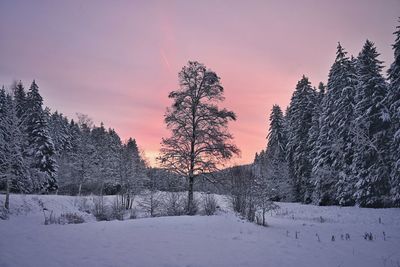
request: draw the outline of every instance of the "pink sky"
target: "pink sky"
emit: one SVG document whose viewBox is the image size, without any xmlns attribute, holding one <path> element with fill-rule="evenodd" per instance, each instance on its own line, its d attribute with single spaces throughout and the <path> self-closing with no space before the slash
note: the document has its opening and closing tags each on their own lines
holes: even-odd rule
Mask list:
<svg viewBox="0 0 400 267">
<path fill-rule="evenodd" d="M 321 81 L 326 82 L 329 69 L 333 62 L 338 40 L 352 54 L 357 55 L 366 38 L 375 42 L 387 67 L 392 61 L 393 32 L 400 12 L 400 0 L 370 1 L 365 0 L 311 1 L 103 1 L 31 1 L 6 0 L 0 2 L 0 84 L 10 85 L 13 80 L 22 80 L 28 88 L 31 80 L 36 79 L 46 105 L 72 118 L 76 112 L 87 114 L 98 124 L 103 121 L 107 127 L 115 128 L 122 138 L 134 137 L 152 162 L 158 151 L 161 137 L 169 135 L 163 122 L 163 115 L 170 102 L 166 95 L 177 87 L 177 74 L 188 60 L 197 60 L 213 70 L 220 76 L 225 90 L 226 101 L 222 105 L 236 112 L 239 119 L 229 126 L 242 153 L 241 158 L 235 158 L 229 164 L 251 163 L 255 153 L 265 147 L 268 128 L 268 118 L 272 104 L 280 104 L 285 110 L 297 82 L 304 73 L 315 86 Z"/>
</svg>

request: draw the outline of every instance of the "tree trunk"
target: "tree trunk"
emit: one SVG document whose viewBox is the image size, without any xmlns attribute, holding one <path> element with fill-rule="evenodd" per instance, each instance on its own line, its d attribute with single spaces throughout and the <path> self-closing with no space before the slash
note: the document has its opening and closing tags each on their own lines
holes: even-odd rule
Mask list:
<svg viewBox="0 0 400 267">
<path fill-rule="evenodd" d="M 100 195 L 103 196 L 104 185 L 104 181 L 102 181 L 100 191 Z"/>
<path fill-rule="evenodd" d="M 189 181 L 188 198 L 188 209 L 187 211 L 188 215 L 194 215 L 195 211 L 193 203 L 193 186 L 194 178 L 191 174 L 191 176 L 189 176 Z"/>
<path fill-rule="evenodd" d="M 262 211 L 262 218 L 263 216 L 262 221 L 262 225 L 265 226 L 265 216 L 266 210 L 265 207 Z"/>
<path fill-rule="evenodd" d="M 10 187 L 10 180 L 9 176 L 7 176 L 6 183 L 6 196 L 5 203 L 4 205 L 7 210 L 9 210 L 9 203 Z"/>
<path fill-rule="evenodd" d="M 196 119 L 196 115 L 197 103 L 195 103 L 192 107 L 192 132 L 190 148 L 190 166 L 189 173 L 188 204 L 188 209 L 187 211 L 188 215 L 194 215 L 195 213 L 194 205 L 193 200 L 193 187 L 194 179 L 195 159 L 195 152 L 196 132 L 196 122 L 195 124 Z"/>
<path fill-rule="evenodd" d="M 153 192 L 151 192 L 150 199 L 150 216 L 153 217 L 154 217 L 154 205 Z"/>
<path fill-rule="evenodd" d="M 133 195 L 130 199 L 129 204 L 129 209 L 132 209 L 134 198 L 134 197 Z"/>
<path fill-rule="evenodd" d="M 78 196 L 81 196 L 82 183 L 79 184 L 78 192 Z"/>
<path fill-rule="evenodd" d="M 130 196 L 128 192 L 126 199 L 126 210 L 130 209 L 129 208 L 130 202 Z"/>
</svg>

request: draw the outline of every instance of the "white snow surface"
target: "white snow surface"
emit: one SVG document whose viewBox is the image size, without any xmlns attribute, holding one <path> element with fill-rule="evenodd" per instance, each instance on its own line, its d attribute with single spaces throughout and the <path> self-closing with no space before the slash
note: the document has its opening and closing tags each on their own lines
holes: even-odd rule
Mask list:
<svg viewBox="0 0 400 267">
<path fill-rule="evenodd" d="M 354 207 L 321 207 L 291 203 L 277 203 L 281 208 L 276 212 L 269 213 L 267 219 L 269 227 L 264 227 L 239 219 L 230 209 L 225 197 L 217 196 L 221 209 L 216 216 L 189 216 L 146 218 L 121 221 L 96 222 L 92 215 L 80 210 L 82 198 L 66 196 L 11 195 L 11 215 L 9 220 L 0 220 L 0 267 L 15 266 L 155 266 L 314 266 L 374 266 L 400 266 L 400 209 L 365 209 Z M 57 225 L 43 225 L 43 207 L 57 214 L 72 212 L 82 215 L 87 223 L 81 224 Z M 374 241 L 368 241 L 363 238 L 365 232 L 372 232 Z M 350 236 L 350 240 L 341 240 L 347 232 Z M 0 205 L 4 204 L 4 195 L 0 195 Z M 109 196 L 106 201 L 111 201 L 113 197 Z M 91 197 L 87 197 L 87 202 L 91 202 Z M 385 231 L 386 240 L 382 239 Z M 321 239 L 319 243 L 317 233 Z"/>
</svg>

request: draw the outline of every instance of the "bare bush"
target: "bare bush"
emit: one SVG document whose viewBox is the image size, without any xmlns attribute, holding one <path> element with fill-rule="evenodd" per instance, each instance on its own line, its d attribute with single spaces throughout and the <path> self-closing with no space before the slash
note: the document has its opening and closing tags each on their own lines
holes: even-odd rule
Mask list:
<svg viewBox="0 0 400 267">
<path fill-rule="evenodd" d="M 85 222 L 82 216 L 79 215 L 75 213 L 64 213 L 57 217 L 52 210 L 48 211 L 47 209 L 43 209 L 44 219 L 44 223 L 45 225 L 58 224 L 63 224 L 61 225 L 68 224 L 78 224 L 83 223 Z"/>
<path fill-rule="evenodd" d="M 58 221 L 59 221 L 60 224 L 78 224 L 83 223 L 85 222 L 82 216 L 79 215 L 75 213 L 63 213 L 65 214 L 61 214 L 61 215 Z"/>
<path fill-rule="evenodd" d="M 265 226 L 267 226 L 266 219 L 265 217 L 268 211 L 274 211 L 280 208 L 280 207 L 271 201 L 270 201 L 268 197 L 257 197 L 256 200 L 256 207 L 257 211 L 256 214 L 257 218 L 256 220 L 257 224 Z"/>
<path fill-rule="evenodd" d="M 146 191 L 138 205 L 151 217 L 155 217 L 160 215 L 160 209 L 162 202 L 161 202 L 159 194 L 158 195 L 156 191 Z"/>
<path fill-rule="evenodd" d="M 168 216 L 179 216 L 185 214 L 186 204 L 186 200 L 184 196 L 179 192 L 168 192 L 165 197 L 162 204 L 163 208 L 163 214 L 167 215 Z"/>
<path fill-rule="evenodd" d="M 124 203 L 120 200 L 118 196 L 115 197 L 113 202 L 112 202 L 111 206 L 109 205 L 107 206 L 104 200 L 104 196 L 98 196 L 93 199 L 94 205 L 92 212 L 95 217 L 98 221 L 105 221 L 118 220 L 122 220 L 124 219 L 125 211 L 125 203 Z"/>
<path fill-rule="evenodd" d="M 92 212 L 98 221 L 106 221 L 110 219 L 107 210 L 107 208 L 104 202 L 104 197 L 102 196 L 98 196 L 93 199 L 94 205 L 93 212 Z"/>
<path fill-rule="evenodd" d="M 203 196 L 202 201 L 202 205 L 205 216 L 206 215 L 211 216 L 209 215 L 214 215 L 217 210 L 218 204 L 216 199 L 214 195 L 212 194 L 207 194 Z"/>
<path fill-rule="evenodd" d="M 121 204 L 124 208 L 126 210 L 132 209 L 133 204 L 136 194 L 132 193 L 134 192 L 129 190 L 127 192 L 123 193 L 121 193 Z"/>
<path fill-rule="evenodd" d="M 129 215 L 129 219 L 135 219 L 139 216 L 137 216 L 137 212 L 136 208 L 131 208 L 130 211 Z"/>
<path fill-rule="evenodd" d="M 88 199 L 85 197 L 79 197 L 75 205 L 79 206 L 78 207 L 78 210 L 84 212 L 89 213 L 90 215 L 91 211 L 91 205 L 89 203 Z"/>
<path fill-rule="evenodd" d="M 43 208 L 44 219 L 44 223 L 45 225 L 54 224 L 60 224 L 59 222 L 59 218 L 56 218 L 55 215 L 52 210 L 50 211 L 49 211 L 45 208 Z"/>
<path fill-rule="evenodd" d="M 0 207 L 0 220 L 7 220 L 9 217 L 9 211 L 5 208 L 1 206 Z"/>
<path fill-rule="evenodd" d="M 255 221 L 255 204 L 253 194 L 254 182 L 255 178 L 250 168 L 239 167 L 237 166 L 230 169 L 228 174 L 230 178 L 230 182 L 229 183 L 231 187 L 230 190 L 231 200 L 232 206 L 234 211 L 239 213 L 242 217 L 247 219 L 250 221 Z"/>
<path fill-rule="evenodd" d="M 113 219 L 122 220 L 124 219 L 124 215 L 125 205 L 121 202 L 118 200 L 118 196 L 116 196 L 112 205 L 111 212 L 111 218 L 108 219 Z"/>
<path fill-rule="evenodd" d="M 253 222 L 256 220 L 256 208 L 255 204 L 254 199 L 251 195 L 248 199 L 246 204 L 245 209 L 241 214 L 245 216 L 248 221 Z"/>
</svg>

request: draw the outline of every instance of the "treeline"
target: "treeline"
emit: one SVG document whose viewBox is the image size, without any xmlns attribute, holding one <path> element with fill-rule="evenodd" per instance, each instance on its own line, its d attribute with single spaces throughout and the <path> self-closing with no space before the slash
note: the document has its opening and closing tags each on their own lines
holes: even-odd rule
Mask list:
<svg viewBox="0 0 400 267">
<path fill-rule="evenodd" d="M 62 114 L 43 107 L 43 100 L 39 92 L 39 88 L 34 80 L 27 92 L 21 82 L 15 83 L 8 91 L 3 87 L 0 92 L 0 190 L 9 192 L 32 193 L 41 193 L 86 194 L 90 193 L 101 194 L 119 194 L 124 195 L 128 198 L 141 190 L 148 180 L 146 163 L 139 150 L 135 140 L 131 138 L 124 143 L 113 129 L 106 129 L 103 124 L 96 126 L 86 115 L 78 114 L 78 121 L 69 120 Z"/>
<path fill-rule="evenodd" d="M 400 206 L 400 27 L 397 27 L 394 49 L 394 60 L 387 72 L 387 79 L 382 73 L 383 66 L 375 46 L 371 41 L 367 40 L 357 58 L 349 57 L 343 47 L 339 44 L 337 49 L 336 58 L 330 70 L 327 85 L 320 83 L 317 89 L 312 87 L 307 77 L 303 76 L 297 85 L 285 114 L 278 105 L 274 105 L 271 114 L 267 148 L 256 155 L 253 167 L 255 175 L 266 180 L 273 192 L 271 198 L 289 201 L 296 201 L 321 205 L 359 205 L 363 207 L 387 207 Z"/>
</svg>

